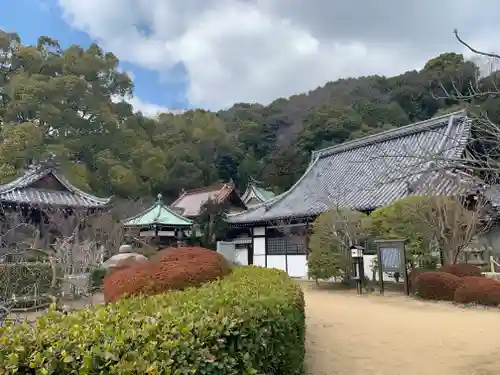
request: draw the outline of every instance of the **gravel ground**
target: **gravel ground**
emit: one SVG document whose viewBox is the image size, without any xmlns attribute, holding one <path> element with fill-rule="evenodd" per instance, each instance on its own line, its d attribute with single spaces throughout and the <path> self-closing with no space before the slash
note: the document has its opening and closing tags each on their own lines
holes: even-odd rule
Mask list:
<svg viewBox="0 0 500 375">
<path fill-rule="evenodd" d="M 437 303 L 420 301 L 394 294 L 382 297 L 376 294 L 357 296 L 355 292 L 318 289 L 311 283 L 304 283 L 307 314 L 307 356 L 306 363 L 309 375 L 479 375 L 500 375 L 500 312 L 496 309 L 472 308 L 460 308 L 448 303 Z"/>
</svg>

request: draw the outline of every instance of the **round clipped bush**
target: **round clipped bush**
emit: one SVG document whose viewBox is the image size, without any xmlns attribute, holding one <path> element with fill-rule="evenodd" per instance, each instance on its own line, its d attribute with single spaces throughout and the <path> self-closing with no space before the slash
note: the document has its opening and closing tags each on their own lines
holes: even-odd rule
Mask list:
<svg viewBox="0 0 500 375">
<path fill-rule="evenodd" d="M 198 286 L 225 276 L 232 272 L 229 264 L 221 254 L 211 250 L 202 248 L 187 247 L 185 248 L 171 248 L 163 250 L 149 260 L 132 263 L 128 263 L 125 267 L 116 269 L 104 279 L 104 295 L 106 302 L 115 301 L 123 297 L 137 295 L 147 295 L 156 294 L 171 290 L 182 290 L 189 287 Z"/>
<path fill-rule="evenodd" d="M 454 301 L 461 304 L 474 303 L 487 306 L 500 306 L 500 282 L 496 280 L 484 277 L 468 277 L 464 277 L 462 285 L 456 289 L 454 296 Z"/>
<path fill-rule="evenodd" d="M 452 274 L 459 277 L 472 276 L 478 277 L 482 276 L 480 268 L 470 264 L 460 263 L 462 264 L 450 264 L 442 266 L 439 271 Z"/>
<path fill-rule="evenodd" d="M 417 276 L 423 273 L 428 272 L 434 272 L 434 270 L 432 270 L 424 268 L 411 268 L 413 269 L 409 270 L 408 276 L 409 280 L 409 287 L 412 293 L 416 292 L 415 291 L 415 285 Z"/>
<path fill-rule="evenodd" d="M 443 272 L 425 272 L 418 275 L 415 279 L 414 291 L 417 296 L 423 299 L 432 300 L 444 300 L 453 301 L 455 291 L 463 282 L 463 280 L 457 276 Z"/>
</svg>

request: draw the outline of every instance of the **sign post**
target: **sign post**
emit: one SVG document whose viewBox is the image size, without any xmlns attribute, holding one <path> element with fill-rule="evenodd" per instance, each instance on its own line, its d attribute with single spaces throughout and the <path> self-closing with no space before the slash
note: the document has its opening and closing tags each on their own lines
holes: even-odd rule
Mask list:
<svg viewBox="0 0 500 375">
<path fill-rule="evenodd" d="M 356 282 L 357 291 L 358 295 L 362 295 L 362 291 L 364 279 L 364 272 L 363 255 L 364 247 L 354 245 L 350 247 L 352 260 L 353 260 L 354 277 Z"/>
<path fill-rule="evenodd" d="M 392 272 L 398 272 L 402 274 L 404 279 L 404 289 L 407 296 L 409 295 L 409 283 L 407 269 L 406 265 L 407 263 L 405 248 L 405 239 L 389 239 L 387 240 L 376 240 L 377 247 L 378 269 L 378 273 L 380 284 L 380 294 L 384 295 L 384 288 L 383 273 Z"/>
</svg>

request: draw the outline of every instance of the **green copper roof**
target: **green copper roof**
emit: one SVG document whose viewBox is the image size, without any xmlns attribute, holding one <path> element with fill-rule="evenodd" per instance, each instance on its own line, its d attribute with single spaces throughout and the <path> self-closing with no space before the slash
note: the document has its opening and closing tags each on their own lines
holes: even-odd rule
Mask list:
<svg viewBox="0 0 500 375">
<path fill-rule="evenodd" d="M 264 189 L 264 188 L 254 185 L 255 190 L 257 194 L 259 197 L 263 202 L 275 197 L 276 195 L 272 191 Z"/>
<path fill-rule="evenodd" d="M 151 225 L 180 226 L 190 226 L 194 223 L 192 221 L 175 212 L 163 203 L 161 194 L 158 194 L 158 198 L 154 205 L 146 210 L 124 221 L 124 226 L 146 226 Z"/>
<path fill-rule="evenodd" d="M 245 192 L 243 193 L 242 199 L 246 204 L 252 206 L 259 203 L 265 202 L 275 197 L 275 195 L 272 191 L 265 189 L 257 184 L 255 181 L 250 181 Z M 256 200 L 259 202 L 257 203 L 249 203 Z"/>
</svg>

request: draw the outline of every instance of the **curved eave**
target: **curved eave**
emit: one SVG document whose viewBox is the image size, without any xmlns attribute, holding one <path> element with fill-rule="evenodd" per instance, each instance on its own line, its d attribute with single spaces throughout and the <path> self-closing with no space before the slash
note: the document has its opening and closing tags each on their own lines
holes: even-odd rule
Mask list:
<svg viewBox="0 0 500 375">
<path fill-rule="evenodd" d="M 268 218 L 265 217 L 266 213 L 271 209 L 273 205 L 277 203 L 283 199 L 298 187 L 311 171 L 318 161 L 320 157 L 319 158 L 319 154 L 309 165 L 307 169 L 291 188 L 284 192 L 272 198 L 267 201 L 257 204 L 250 210 L 235 214 L 231 215 L 228 215 L 228 223 L 233 224 L 257 223 L 262 222 L 275 221 L 283 218 L 276 218 L 272 217 Z M 260 218 L 253 218 L 247 221 L 243 219 L 242 221 L 237 219 L 243 217 L 246 215 L 251 215 L 251 213 L 264 207 L 264 211 Z M 236 221 L 230 220 L 236 217 Z M 304 215 L 305 218 L 310 215 Z"/>
<path fill-rule="evenodd" d="M 124 227 L 146 227 L 154 225 L 164 226 L 179 227 L 188 227 L 193 225 L 195 223 L 193 221 L 181 215 L 170 209 L 162 203 L 156 202 L 154 205 L 143 211 L 123 221 Z M 138 220 L 157 208 L 165 210 L 170 214 L 185 223 L 168 223 L 157 220 L 158 216 L 155 220 L 148 222 L 141 222 Z"/>
<path fill-rule="evenodd" d="M 124 222 L 123 226 L 129 228 L 135 227 L 136 228 L 146 228 L 154 226 L 169 227 L 175 228 L 184 227 L 190 227 L 194 225 L 192 224 L 176 224 L 168 223 L 156 222 L 152 222 L 150 223 L 130 224 L 125 224 Z"/>
</svg>

